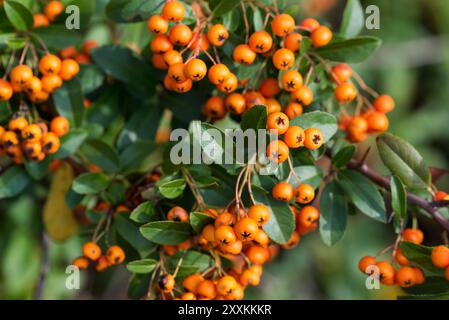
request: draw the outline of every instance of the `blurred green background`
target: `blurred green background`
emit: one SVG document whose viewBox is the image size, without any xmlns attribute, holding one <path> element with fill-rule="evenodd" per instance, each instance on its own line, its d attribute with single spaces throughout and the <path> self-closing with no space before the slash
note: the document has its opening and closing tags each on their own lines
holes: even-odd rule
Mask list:
<svg viewBox="0 0 449 320">
<path fill-rule="evenodd" d="M 363 31 L 383 39 L 384 45 L 371 60 L 361 66 L 352 66 L 360 72 L 368 84 L 380 92 L 390 93 L 396 100 L 398 106 L 390 115 L 391 131 L 412 143 L 423 154 L 429 166 L 448 168 L 449 152 L 448 136 L 449 132 L 449 78 L 449 0 L 369 0 L 363 2 L 363 6 L 376 5 L 380 8 L 381 22 L 380 30 Z M 365 254 L 375 255 L 394 240 L 393 227 L 380 224 L 359 215 L 350 218 L 347 232 L 341 242 L 332 248 L 324 247 L 317 232 L 304 237 L 298 247 L 290 251 L 283 251 L 277 260 L 267 266 L 260 286 L 246 291 L 248 299 L 394 299 L 401 291 L 395 288 L 384 288 L 380 290 L 366 290 L 365 277 L 357 270 L 357 260 Z M 0 202 L 0 299 L 32 299 L 39 278 L 41 251 L 41 226 L 40 212 L 47 190 L 42 186 L 36 186 L 18 198 Z M 49 242 L 50 265 L 42 296 L 46 299 L 126 298 L 126 291 L 129 275 L 123 266 L 112 268 L 101 274 L 82 274 L 81 290 L 66 290 L 65 285 L 65 268 L 81 251 L 82 237 L 75 237 L 64 243 Z M 312 16 L 329 22 L 338 29 L 345 0 L 304 0 L 290 2 L 290 6 L 300 6 L 297 18 Z M 98 13 L 85 39 L 95 38 L 100 44 L 110 42 L 111 34 L 101 12 L 104 1 L 98 1 Z M 118 29 L 127 44 L 136 43 L 140 45 L 148 42 L 148 32 L 135 32 L 146 29 L 143 24 L 132 24 Z M 427 232 L 435 227 L 430 221 L 420 220 L 420 226 Z M 375 153 L 371 152 L 369 163 L 382 171 Z M 438 185 L 440 189 L 449 190 L 449 182 L 447 178 L 440 181 Z M 373 143 L 372 139 L 364 144 L 368 145 Z"/>
</svg>

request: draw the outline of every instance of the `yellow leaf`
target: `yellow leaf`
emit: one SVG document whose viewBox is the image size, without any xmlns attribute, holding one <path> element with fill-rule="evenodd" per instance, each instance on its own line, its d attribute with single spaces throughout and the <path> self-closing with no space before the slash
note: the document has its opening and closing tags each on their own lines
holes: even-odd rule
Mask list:
<svg viewBox="0 0 449 320">
<path fill-rule="evenodd" d="M 64 162 L 62 164 L 54 174 L 52 180 L 48 196 L 44 207 L 43 218 L 45 227 L 49 236 L 55 240 L 62 241 L 67 239 L 77 232 L 78 228 L 78 224 L 74 217 L 72 210 L 66 205 L 65 198 L 66 193 L 69 189 L 74 178 L 73 171 L 70 165 Z"/>
</svg>

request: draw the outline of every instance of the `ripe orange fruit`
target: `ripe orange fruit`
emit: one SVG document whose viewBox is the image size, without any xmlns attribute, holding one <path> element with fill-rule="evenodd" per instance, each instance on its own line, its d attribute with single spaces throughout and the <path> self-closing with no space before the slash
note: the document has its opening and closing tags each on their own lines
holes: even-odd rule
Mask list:
<svg viewBox="0 0 449 320">
<path fill-rule="evenodd" d="M 332 69 L 332 73 L 334 77 L 339 83 L 343 83 L 348 81 L 352 76 L 352 69 L 346 64 L 343 63 L 335 65 Z"/>
<path fill-rule="evenodd" d="M 168 65 L 169 66 L 165 61 L 163 57 L 165 56 L 162 54 L 154 53 L 156 54 L 152 54 L 151 57 L 152 65 L 156 68 L 160 70 L 164 70 L 168 69 Z"/>
<path fill-rule="evenodd" d="M 28 94 L 35 94 L 41 91 L 42 89 L 42 85 L 41 80 L 37 77 L 33 76 L 29 83 L 25 86 L 24 91 Z"/>
<path fill-rule="evenodd" d="M 279 182 L 274 186 L 272 190 L 272 194 L 273 198 L 277 200 L 282 201 L 290 202 L 293 197 L 294 193 L 294 189 L 292 185 L 290 183 L 286 182 Z"/>
<path fill-rule="evenodd" d="M 46 17 L 47 17 L 49 21 L 53 21 L 62 13 L 64 9 L 64 5 L 59 1 L 51 1 L 47 3 L 44 8 L 44 13 Z"/>
<path fill-rule="evenodd" d="M 28 158 L 34 158 L 38 156 L 41 153 L 42 149 L 41 145 L 39 142 L 33 141 L 26 141 L 28 142 L 24 142 L 22 147 L 24 152 Z"/>
<path fill-rule="evenodd" d="M 292 67 L 295 61 L 295 57 L 293 52 L 290 50 L 285 48 L 281 48 L 277 50 L 276 50 L 272 58 L 273 64 L 277 69 L 282 70 L 286 70 Z"/>
<path fill-rule="evenodd" d="M 276 112 L 268 115 L 267 122 L 267 127 L 270 131 L 279 135 L 283 134 L 288 130 L 289 126 L 289 121 L 288 116 L 281 112 Z"/>
<path fill-rule="evenodd" d="M 106 257 L 108 260 L 110 264 L 120 264 L 124 261 L 125 257 L 125 254 L 123 250 L 120 246 L 114 245 L 116 246 L 112 246 L 109 248 L 108 249 L 106 253 Z"/>
<path fill-rule="evenodd" d="M 238 88 L 238 80 L 234 73 L 229 73 L 228 77 L 220 84 L 219 83 L 218 88 L 221 92 L 225 93 L 229 93 L 228 94 L 234 91 Z"/>
<path fill-rule="evenodd" d="M 42 130 L 40 126 L 36 124 L 32 124 L 28 126 L 22 131 L 22 137 L 24 140 L 31 141 L 40 141 L 42 137 Z"/>
<path fill-rule="evenodd" d="M 89 260 L 84 257 L 79 257 L 75 259 L 74 259 L 72 263 L 72 265 L 73 265 L 83 270 L 88 268 L 89 264 Z"/>
<path fill-rule="evenodd" d="M 303 109 L 301 105 L 299 103 L 293 102 L 291 102 L 287 104 L 283 111 L 288 117 L 290 121 L 297 116 L 301 115 L 303 113 Z"/>
<path fill-rule="evenodd" d="M 41 82 L 42 86 L 42 90 L 48 93 L 52 93 L 55 90 L 61 87 L 63 82 L 60 76 L 56 74 L 49 74 L 51 75 L 46 75 L 42 77 Z"/>
<path fill-rule="evenodd" d="M 173 49 L 173 45 L 172 43 L 167 36 L 163 34 L 160 34 L 153 38 L 153 39 L 150 44 L 151 51 L 155 53 L 161 53 L 161 54 Z"/>
<path fill-rule="evenodd" d="M 416 278 L 416 285 L 419 285 L 425 282 L 425 277 L 424 273 L 420 268 L 416 267 L 412 267 L 415 272 Z M 447 273 L 447 270 L 446 271 Z M 447 279 L 447 276 L 446 277 Z"/>
<path fill-rule="evenodd" d="M 220 244 L 220 249 L 222 252 L 234 255 L 237 255 L 241 253 L 243 246 L 243 245 L 242 241 L 237 240 L 233 242 L 228 244 Z"/>
<path fill-rule="evenodd" d="M 169 25 L 167 20 L 161 16 L 159 15 L 153 15 L 153 16 L 149 18 L 147 22 L 147 26 L 148 30 L 156 34 L 163 34 L 167 32 Z"/>
<path fill-rule="evenodd" d="M 255 61 L 256 57 L 256 53 L 246 44 L 240 44 L 235 47 L 233 53 L 233 60 L 236 62 L 249 65 L 250 64 L 251 64 Z"/>
<path fill-rule="evenodd" d="M 320 28 L 320 24 L 316 19 L 312 18 L 307 18 L 302 21 L 301 26 L 304 29 L 310 32 L 312 32 L 318 28 L 319 26 Z"/>
<path fill-rule="evenodd" d="M 449 248 L 445 246 L 441 245 L 434 248 L 433 248 L 431 256 L 432 262 L 436 268 L 441 268 L 439 269 L 447 268 L 449 265 Z"/>
<path fill-rule="evenodd" d="M 328 27 L 324 26 L 318 26 L 313 32 L 312 30 L 311 37 L 312 43 L 314 47 L 320 47 L 325 46 L 330 43 L 333 37 L 333 33 L 332 32 Z"/>
<path fill-rule="evenodd" d="M 367 272 L 368 267 L 376 265 L 376 260 L 374 257 L 370 256 L 363 256 L 359 261 L 358 266 L 359 270 L 363 273 L 369 274 L 369 272 Z"/>
<path fill-rule="evenodd" d="M 302 35 L 296 32 L 295 32 L 288 34 L 285 38 L 283 44 L 284 48 L 288 49 L 295 53 L 299 52 L 302 39 Z"/>
<path fill-rule="evenodd" d="M 246 107 L 246 100 L 242 94 L 238 93 L 233 93 L 229 95 L 228 95 L 226 99 L 225 100 L 225 105 L 228 111 L 229 111 L 233 114 L 237 115 L 241 114 L 245 111 Z"/>
<path fill-rule="evenodd" d="M 208 29 L 207 36 L 208 41 L 214 46 L 218 47 L 223 45 L 225 41 L 229 38 L 229 33 L 227 29 L 224 25 L 220 24 L 216 24 L 214 25 Z"/>
<path fill-rule="evenodd" d="M 301 74 L 298 71 L 294 70 L 289 70 L 284 73 L 281 78 L 281 81 L 283 89 L 289 92 L 295 91 L 301 87 L 303 83 L 303 78 Z"/>
<path fill-rule="evenodd" d="M 267 98 L 269 99 L 265 99 L 265 106 L 266 104 L 268 114 L 277 113 L 275 112 L 280 112 L 282 107 L 278 100 L 277 100 L 273 98 Z"/>
<path fill-rule="evenodd" d="M 249 91 L 245 93 L 244 96 L 246 103 L 247 109 L 248 109 L 256 105 L 266 105 L 266 99 L 257 91 Z"/>
<path fill-rule="evenodd" d="M 160 291 L 165 293 L 169 293 L 173 291 L 175 285 L 175 281 L 174 277 L 170 274 L 166 273 L 164 273 L 160 275 L 157 282 L 158 287 Z"/>
<path fill-rule="evenodd" d="M 389 122 L 388 118 L 384 113 L 376 112 L 371 112 L 367 117 L 369 131 L 374 133 L 387 131 L 389 126 Z"/>
<path fill-rule="evenodd" d="M 259 227 L 263 225 L 267 222 L 270 217 L 270 212 L 268 208 L 264 205 L 260 204 L 257 204 L 250 207 L 248 213 L 248 217 L 252 219 L 257 222 L 257 224 Z"/>
<path fill-rule="evenodd" d="M 175 50 L 169 50 L 162 55 L 163 59 L 167 66 L 170 66 L 177 63 L 181 63 L 183 62 L 183 58 L 179 51 Z"/>
<path fill-rule="evenodd" d="M 50 124 L 50 129 L 53 133 L 59 137 L 63 136 L 64 135 L 69 131 L 70 125 L 69 121 L 64 117 L 60 116 L 56 116 L 58 117 L 53 118 Z"/>
<path fill-rule="evenodd" d="M 58 137 L 58 136 L 51 132 L 49 132 L 43 135 L 42 141 L 43 151 L 47 154 L 52 154 L 56 153 L 59 149 L 60 145 L 60 141 Z"/>
<path fill-rule="evenodd" d="M 291 97 L 292 101 L 297 102 L 303 105 L 303 106 L 307 106 L 311 104 L 313 101 L 314 96 L 312 90 L 308 87 L 304 85 L 298 89 L 292 92 L 291 93 Z"/>
<path fill-rule="evenodd" d="M 79 65 L 75 60 L 71 59 L 64 59 L 61 64 L 61 70 L 59 74 L 59 75 L 64 81 L 68 81 L 78 74 L 80 70 Z"/>
<path fill-rule="evenodd" d="M 178 63 L 177 63 L 170 65 L 167 73 L 171 79 L 177 83 L 181 83 L 187 80 L 186 74 L 185 74 L 184 70 L 185 66 L 184 63 L 180 62 Z"/>
<path fill-rule="evenodd" d="M 248 248 L 245 252 L 246 255 L 249 260 L 253 263 L 257 265 L 262 265 L 268 261 L 270 257 L 270 255 L 268 249 L 260 246 L 254 245 Z"/>
<path fill-rule="evenodd" d="M 264 31 L 255 31 L 249 38 L 249 47 L 255 52 L 260 53 L 264 53 L 268 52 L 271 48 L 273 43 L 273 40 L 271 36 L 268 32 Z"/>
<path fill-rule="evenodd" d="M 0 80 L 0 101 L 7 101 L 12 97 L 13 93 L 13 89 L 11 85 L 7 80 L 1 79 Z"/>
<path fill-rule="evenodd" d="M 207 100 L 203 108 L 203 112 L 206 116 L 207 117 L 214 120 L 222 119 L 226 114 L 226 109 L 224 99 L 220 97 L 216 96 L 213 96 Z"/>
<path fill-rule="evenodd" d="M 58 74 L 60 72 L 62 63 L 60 58 L 52 54 L 47 54 L 40 60 L 39 64 L 39 68 L 40 72 L 44 75 L 54 74 Z"/>
<path fill-rule="evenodd" d="M 403 235 L 403 239 L 404 241 L 408 241 L 416 244 L 420 244 L 422 243 L 424 239 L 424 235 L 422 231 L 418 229 L 417 229 L 408 228 L 404 230 Z"/>
<path fill-rule="evenodd" d="M 41 13 L 37 14 L 34 14 L 33 19 L 33 28 L 38 28 L 48 26 L 50 22 L 49 21 L 47 17 L 43 14 L 39 14 Z"/>
<path fill-rule="evenodd" d="M 243 241 L 243 242 L 252 240 L 255 236 L 258 231 L 258 225 L 256 221 L 250 218 L 244 218 L 238 221 L 237 221 L 234 227 L 235 232 L 239 240 Z M 262 219 L 267 218 L 266 213 L 266 211 L 262 209 L 257 209 L 258 213 Z M 254 216 L 257 213 L 253 213 Z M 268 218 L 269 216 L 269 211 L 268 213 Z M 264 221 L 266 220 L 261 220 Z"/>
<path fill-rule="evenodd" d="M 317 225 L 320 215 L 320 214 L 319 210 L 312 206 L 308 205 L 309 206 L 304 206 L 299 212 L 297 215 L 297 223 L 302 226 L 306 228 L 310 228 L 315 225 Z"/>
<path fill-rule="evenodd" d="M 392 265 L 388 262 L 384 261 L 381 261 L 376 263 L 377 268 L 378 266 L 379 272 L 379 280 L 380 280 L 382 284 L 390 285 L 394 284 L 395 272 L 395 271 Z"/>
<path fill-rule="evenodd" d="M 395 281 L 399 286 L 404 287 L 410 287 L 416 284 L 416 273 L 414 269 L 410 267 L 401 267 L 395 274 Z"/>
<path fill-rule="evenodd" d="M 311 185 L 307 184 L 299 184 L 295 189 L 295 195 L 296 201 L 302 204 L 306 204 L 312 202 L 315 196 L 315 192 L 314 189 Z"/>
<path fill-rule="evenodd" d="M 395 102 L 391 96 L 387 95 L 380 95 L 373 101 L 373 105 L 374 107 L 378 112 L 387 113 L 391 111 L 395 108 Z"/>
<path fill-rule="evenodd" d="M 12 131 L 16 131 L 18 132 L 23 130 L 29 125 L 27 120 L 22 116 L 13 116 L 12 120 L 11 118 L 8 124 L 8 129 Z"/>
<path fill-rule="evenodd" d="M 267 98 L 271 98 L 277 95 L 281 92 L 281 90 L 278 85 L 278 80 L 274 78 L 266 78 L 261 84 L 259 88 L 259 90 L 263 96 Z"/>
<path fill-rule="evenodd" d="M 227 245 L 236 241 L 237 240 L 236 235 L 233 228 L 230 226 L 228 226 L 223 225 L 218 227 L 215 230 L 215 240 L 219 242 L 219 243 L 223 245 Z"/>
<path fill-rule="evenodd" d="M 281 247 L 286 250 L 288 250 L 292 249 L 298 245 L 300 241 L 300 236 L 298 232 L 294 230 L 290 238 L 287 243 L 282 244 Z"/>
<path fill-rule="evenodd" d="M 99 246 L 96 243 L 92 242 L 88 242 L 83 245 L 82 250 L 83 256 L 90 259 L 91 260 L 95 261 L 99 259 L 101 255 L 101 250 Z"/>
<path fill-rule="evenodd" d="M 181 21 L 184 17 L 185 13 L 185 9 L 183 4 L 181 2 L 174 0 L 175 1 L 166 2 L 162 10 L 162 15 L 165 19 L 170 21 L 175 22 Z"/>
<path fill-rule="evenodd" d="M 186 25 L 182 24 L 177 24 L 171 28 L 169 35 L 169 39 L 172 44 L 179 46 L 184 46 L 188 44 L 191 40 L 193 36 L 191 29 Z"/>
<path fill-rule="evenodd" d="M 215 284 L 210 280 L 204 280 L 198 284 L 196 288 L 196 291 L 197 295 L 203 298 L 209 299 L 213 299 L 217 296 L 217 292 Z"/>
<path fill-rule="evenodd" d="M 260 281 L 260 275 L 253 271 L 254 270 L 247 269 L 242 272 L 242 273 L 239 277 L 239 283 L 243 286 L 245 287 L 249 285 L 254 286 L 255 286 L 259 285 Z"/>
<path fill-rule="evenodd" d="M 283 13 L 285 14 L 280 14 L 276 15 L 272 21 L 271 26 L 272 30 L 275 35 L 280 37 L 288 34 L 294 30 L 295 26 L 295 21 L 291 15 L 287 14 Z"/>
<path fill-rule="evenodd" d="M 209 49 L 210 45 L 210 44 L 206 35 L 204 34 L 199 35 L 198 33 L 197 33 L 193 35 L 193 40 L 189 48 L 192 51 L 197 50 L 206 51 Z"/>
<path fill-rule="evenodd" d="M 297 126 L 290 126 L 284 135 L 284 141 L 289 147 L 290 148 L 298 148 L 302 146 L 304 144 L 305 136 L 303 129 Z"/>
<path fill-rule="evenodd" d="M 192 293 L 190 292 L 185 292 L 187 293 L 183 293 L 180 298 L 182 300 L 196 300 L 196 296 Z"/>
<path fill-rule="evenodd" d="M 268 236 L 263 230 L 264 229 L 259 229 L 255 235 L 252 241 L 259 245 L 265 247 L 269 244 L 270 240 Z"/>
<path fill-rule="evenodd" d="M 215 64 L 209 69 L 208 73 L 208 77 L 211 82 L 212 83 L 216 85 L 222 84 L 231 74 L 231 73 L 226 65 L 222 64 Z"/>
<path fill-rule="evenodd" d="M 173 221 L 184 222 L 188 222 L 189 220 L 189 215 L 185 209 L 181 207 L 177 206 L 175 206 L 168 211 L 167 216 L 167 220 Z"/>
<path fill-rule="evenodd" d="M 322 132 L 317 128 L 309 128 L 305 130 L 305 136 L 304 145 L 307 149 L 312 150 L 314 150 L 320 148 L 324 142 L 324 138 Z"/>
<path fill-rule="evenodd" d="M 26 86 L 31 80 L 33 77 L 33 73 L 31 69 L 26 65 L 21 64 L 17 66 L 12 69 L 10 74 L 10 78 L 12 85 L 15 85 L 22 88 Z"/>
<path fill-rule="evenodd" d="M 190 60 L 186 65 L 185 64 L 184 71 L 188 78 L 189 78 L 194 81 L 199 81 L 204 78 L 207 73 L 207 67 L 203 60 L 195 58 L 195 59 Z"/>
<path fill-rule="evenodd" d="M 401 265 L 409 265 L 410 263 L 410 262 L 402 253 L 399 247 L 396 251 L 394 258 L 395 258 L 395 261 Z"/>
<path fill-rule="evenodd" d="M 270 143 L 267 148 L 266 152 L 267 156 L 270 160 L 275 162 L 278 163 L 282 163 L 286 161 L 289 155 L 289 149 L 288 147 L 283 141 L 279 140 L 275 140 Z"/>
<path fill-rule="evenodd" d="M 234 289 L 235 289 L 237 285 L 237 281 L 231 276 L 226 275 L 226 276 L 221 277 L 218 281 L 216 285 L 216 289 L 218 293 L 219 294 L 224 295 L 231 294 Z"/>
<path fill-rule="evenodd" d="M 340 102 L 345 103 L 353 101 L 357 96 L 357 90 L 353 84 L 348 82 L 346 82 L 337 86 L 337 87 L 334 92 L 335 98 Z"/>
<path fill-rule="evenodd" d="M 188 276 L 183 280 L 182 284 L 185 289 L 193 293 L 196 293 L 196 289 L 199 283 L 200 283 L 205 280 L 204 279 L 199 273 L 195 273 Z"/>
<path fill-rule="evenodd" d="M 233 226 L 235 222 L 235 216 L 232 214 L 228 212 L 225 212 L 218 215 L 214 223 L 214 225 L 217 229 L 220 226 Z"/>
</svg>

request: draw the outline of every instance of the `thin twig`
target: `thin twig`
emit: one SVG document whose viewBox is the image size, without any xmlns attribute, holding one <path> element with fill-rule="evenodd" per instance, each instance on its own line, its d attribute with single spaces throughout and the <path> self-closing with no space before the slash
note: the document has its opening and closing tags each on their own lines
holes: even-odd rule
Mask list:
<svg viewBox="0 0 449 320">
<path fill-rule="evenodd" d="M 49 249 L 49 239 L 45 231 L 42 231 L 41 240 L 41 259 L 39 277 L 37 285 L 33 295 L 34 300 L 41 300 L 43 292 L 46 278 L 50 268 Z"/>
</svg>

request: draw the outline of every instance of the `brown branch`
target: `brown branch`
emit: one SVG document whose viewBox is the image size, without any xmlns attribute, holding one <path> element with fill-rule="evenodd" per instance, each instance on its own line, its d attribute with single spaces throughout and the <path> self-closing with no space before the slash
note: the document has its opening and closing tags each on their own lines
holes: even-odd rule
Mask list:
<svg viewBox="0 0 449 320">
<path fill-rule="evenodd" d="M 438 212 L 438 208 L 442 206 L 435 205 L 434 202 L 430 202 L 416 195 L 411 193 L 407 193 L 407 200 L 409 204 L 417 206 L 421 208 L 430 214 L 434 220 L 442 226 L 445 230 L 449 231 L 449 221 Z M 390 180 L 386 177 L 380 175 L 373 170 L 368 167 L 365 163 L 355 160 L 351 160 L 347 167 L 356 171 L 362 174 L 368 178 L 373 182 L 391 193 L 391 189 Z"/>
<path fill-rule="evenodd" d="M 49 247 L 49 239 L 45 231 L 42 231 L 41 238 L 41 259 L 39 275 L 38 281 L 33 296 L 34 300 L 41 300 L 47 275 L 50 268 Z"/>
</svg>

